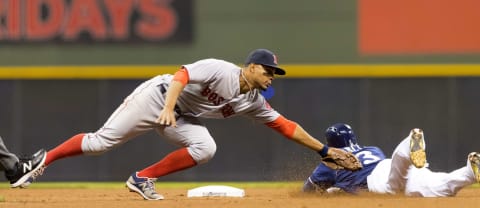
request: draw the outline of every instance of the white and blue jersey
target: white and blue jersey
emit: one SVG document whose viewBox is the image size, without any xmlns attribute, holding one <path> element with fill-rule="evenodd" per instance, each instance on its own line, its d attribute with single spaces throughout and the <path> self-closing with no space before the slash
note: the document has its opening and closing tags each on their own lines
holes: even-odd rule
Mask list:
<svg viewBox="0 0 480 208">
<path fill-rule="evenodd" d="M 331 187 L 337 187 L 349 193 L 355 193 L 361 189 L 368 189 L 367 182 L 367 178 L 380 161 L 385 160 L 385 156 L 380 148 L 373 146 L 365 146 L 352 151 L 351 147 L 345 150 L 352 152 L 359 159 L 363 166 L 363 168 L 357 171 L 341 170 L 334 170 L 321 163 L 319 164 L 305 183 L 304 187 L 304 191 L 313 191 L 317 189 L 321 189 L 325 190 Z"/>
</svg>

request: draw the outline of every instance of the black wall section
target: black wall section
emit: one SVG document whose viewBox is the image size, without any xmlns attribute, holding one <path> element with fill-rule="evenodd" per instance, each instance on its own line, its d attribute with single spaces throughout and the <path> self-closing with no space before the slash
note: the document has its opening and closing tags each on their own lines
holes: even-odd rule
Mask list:
<svg viewBox="0 0 480 208">
<path fill-rule="evenodd" d="M 352 79 L 337 79 L 280 79 L 275 82 L 276 94 L 270 103 L 277 110 L 287 117 L 299 123 L 313 135 L 322 139 L 325 127 L 336 122 L 347 122 L 353 126 L 361 144 L 381 146 L 389 156 L 398 142 L 408 135 L 410 129 L 417 127 L 423 128 L 426 134 L 428 162 L 433 170 L 446 171 L 465 165 L 467 153 L 480 150 L 480 142 L 476 128 L 480 120 L 479 97 L 476 92 L 480 89 L 480 78 L 450 78 Z M 77 133 L 97 130 L 120 103 L 142 80 L 2 80 L 0 84 L 0 134 L 13 153 L 28 154 L 42 147 L 50 149 Z M 319 158 L 315 153 L 290 141 L 263 125 L 241 117 L 226 120 L 205 120 L 217 143 L 218 149 L 215 157 L 208 163 L 195 168 L 165 177 L 160 180 L 240 180 L 301 180 L 311 172 Z M 125 180 L 129 174 L 156 162 L 176 148 L 152 132 L 134 139 L 118 148 L 99 156 L 76 157 L 58 161 L 49 167 L 41 180 L 46 181 L 70 180 L 74 181 Z"/>
</svg>

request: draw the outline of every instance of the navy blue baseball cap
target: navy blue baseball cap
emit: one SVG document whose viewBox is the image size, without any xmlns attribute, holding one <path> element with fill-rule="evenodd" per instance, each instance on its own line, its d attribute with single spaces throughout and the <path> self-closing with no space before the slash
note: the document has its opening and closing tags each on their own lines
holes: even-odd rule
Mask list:
<svg viewBox="0 0 480 208">
<path fill-rule="evenodd" d="M 252 63 L 254 64 L 258 64 L 274 68 L 275 72 L 273 73 L 280 75 L 284 75 L 286 74 L 285 70 L 284 70 L 278 66 L 277 59 L 276 55 L 272 52 L 266 49 L 256 49 L 249 54 L 245 62 L 245 66 L 246 66 Z"/>
</svg>

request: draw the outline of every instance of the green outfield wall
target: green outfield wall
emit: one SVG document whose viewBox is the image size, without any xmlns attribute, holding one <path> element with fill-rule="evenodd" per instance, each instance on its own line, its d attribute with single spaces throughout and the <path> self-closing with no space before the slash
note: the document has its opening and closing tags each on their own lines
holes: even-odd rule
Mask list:
<svg viewBox="0 0 480 208">
<path fill-rule="evenodd" d="M 280 63 L 287 64 L 295 64 L 384 63 L 478 63 L 480 55 L 470 51 L 450 53 L 433 53 L 389 55 L 366 55 L 359 52 L 359 36 L 360 26 L 359 21 L 361 0 L 330 1 L 326 0 L 309 0 L 287 1 L 268 0 L 258 1 L 254 0 L 236 1 L 212 0 L 193 1 L 192 40 L 184 43 L 173 42 L 169 44 L 159 43 L 46 43 L 15 44 L 2 43 L 0 49 L 0 65 L 10 66 L 15 65 L 132 65 L 175 65 L 187 63 L 197 59 L 213 57 L 229 60 L 236 63 L 242 63 L 247 53 L 254 48 L 269 48 L 277 53 Z M 462 14 L 458 11 L 457 16 Z"/>
</svg>

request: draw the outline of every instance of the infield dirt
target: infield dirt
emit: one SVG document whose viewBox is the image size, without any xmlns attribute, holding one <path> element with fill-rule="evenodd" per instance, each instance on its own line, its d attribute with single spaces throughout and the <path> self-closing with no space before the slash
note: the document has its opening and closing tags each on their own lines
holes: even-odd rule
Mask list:
<svg viewBox="0 0 480 208">
<path fill-rule="evenodd" d="M 245 188 L 246 196 L 242 198 L 226 198 L 218 197 L 186 198 L 187 189 L 181 188 L 173 188 L 161 189 L 157 187 L 158 191 L 164 195 L 166 199 L 161 201 L 145 201 L 139 195 L 129 192 L 126 188 L 84 189 L 67 188 L 17 189 L 0 188 L 0 196 L 4 198 L 0 202 L 0 208 L 20 208 L 27 207 L 50 208 L 54 207 L 69 208 L 92 208 L 96 207 L 107 208 L 159 207 L 178 208 L 190 207 L 195 208 L 227 207 L 238 208 L 254 207 L 263 208 L 274 208 L 291 207 L 306 208 L 345 207 L 353 208 L 360 207 L 364 208 L 387 207 L 430 208 L 446 207 L 450 208 L 465 207 L 477 207 L 480 203 L 480 188 L 465 188 L 456 197 L 438 198 L 429 198 L 407 197 L 400 195 L 380 195 L 369 193 L 362 193 L 358 195 L 326 195 L 301 193 L 298 188 Z"/>
</svg>

